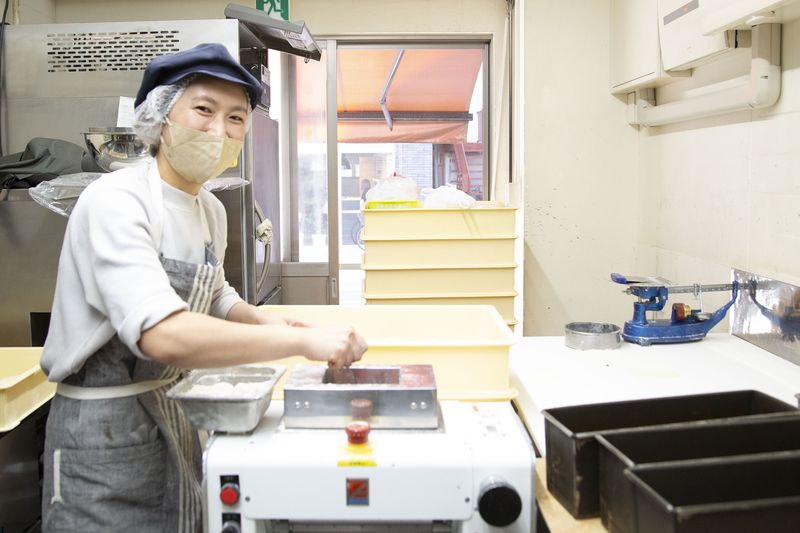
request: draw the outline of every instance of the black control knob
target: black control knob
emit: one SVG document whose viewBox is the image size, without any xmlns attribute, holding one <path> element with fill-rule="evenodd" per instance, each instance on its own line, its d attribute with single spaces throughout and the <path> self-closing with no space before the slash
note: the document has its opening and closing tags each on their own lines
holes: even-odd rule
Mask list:
<svg viewBox="0 0 800 533">
<path fill-rule="evenodd" d="M 241 533 L 241 527 L 239 523 L 234 521 L 225 521 L 222 525 L 221 533 Z"/>
<path fill-rule="evenodd" d="M 521 513 L 522 507 L 522 501 L 517 491 L 508 483 L 499 479 L 492 478 L 483 483 L 478 497 L 478 508 L 480 516 L 487 524 L 497 527 L 505 527 L 515 522 Z"/>
</svg>

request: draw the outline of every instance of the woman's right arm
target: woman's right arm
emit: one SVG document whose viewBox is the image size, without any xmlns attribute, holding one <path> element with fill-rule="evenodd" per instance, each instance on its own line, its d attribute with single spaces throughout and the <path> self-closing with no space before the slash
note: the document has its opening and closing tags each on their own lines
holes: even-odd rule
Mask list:
<svg viewBox="0 0 800 533">
<path fill-rule="evenodd" d="M 211 368 L 267 361 L 297 355 L 301 355 L 316 361 L 327 361 L 329 365 L 339 368 L 348 366 L 361 358 L 367 347 L 366 341 L 350 327 L 295 327 L 283 325 L 259 325 L 238 323 L 188 311 L 181 311 L 171 315 L 142 333 L 138 346 L 144 354 L 159 362 L 181 368 Z"/>
</svg>

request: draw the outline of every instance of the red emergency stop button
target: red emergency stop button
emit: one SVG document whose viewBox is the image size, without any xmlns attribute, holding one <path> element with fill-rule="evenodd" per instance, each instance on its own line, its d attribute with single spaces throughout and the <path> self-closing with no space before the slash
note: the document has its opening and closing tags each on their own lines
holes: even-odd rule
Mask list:
<svg viewBox="0 0 800 533">
<path fill-rule="evenodd" d="M 365 421 L 354 421 L 349 423 L 345 426 L 345 430 L 348 437 L 348 442 L 351 444 L 363 444 L 367 442 L 370 429 L 369 423 Z"/>
<path fill-rule="evenodd" d="M 222 486 L 220 493 L 220 499 L 222 503 L 228 506 L 235 505 L 239 500 L 240 493 L 238 485 L 233 483 L 227 483 Z"/>
</svg>

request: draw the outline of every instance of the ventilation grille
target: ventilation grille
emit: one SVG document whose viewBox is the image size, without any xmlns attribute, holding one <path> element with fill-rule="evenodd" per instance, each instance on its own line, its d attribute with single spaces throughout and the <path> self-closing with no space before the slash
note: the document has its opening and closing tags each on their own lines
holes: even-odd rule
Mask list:
<svg viewBox="0 0 800 533">
<path fill-rule="evenodd" d="M 141 71 L 154 57 L 179 51 L 178 30 L 161 30 L 159 31 L 148 31 L 77 33 L 55 33 L 47 35 L 48 72 L 53 73 L 115 71 Z"/>
</svg>

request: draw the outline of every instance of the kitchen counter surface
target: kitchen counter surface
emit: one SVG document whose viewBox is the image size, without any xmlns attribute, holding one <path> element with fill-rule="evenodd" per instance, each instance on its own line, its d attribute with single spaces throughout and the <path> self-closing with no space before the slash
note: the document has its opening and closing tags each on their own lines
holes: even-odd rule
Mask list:
<svg viewBox="0 0 800 533">
<path fill-rule="evenodd" d="M 563 337 L 523 337 L 511 348 L 510 359 L 511 380 L 518 393 L 515 401 L 541 455 L 546 455 L 542 410 L 562 406 L 745 389 L 758 390 L 791 404 L 796 405 L 795 394 L 800 393 L 800 367 L 732 335 L 714 334 L 699 342 L 645 347 L 623 342 L 619 349 L 582 351 L 566 348 Z"/>
</svg>

